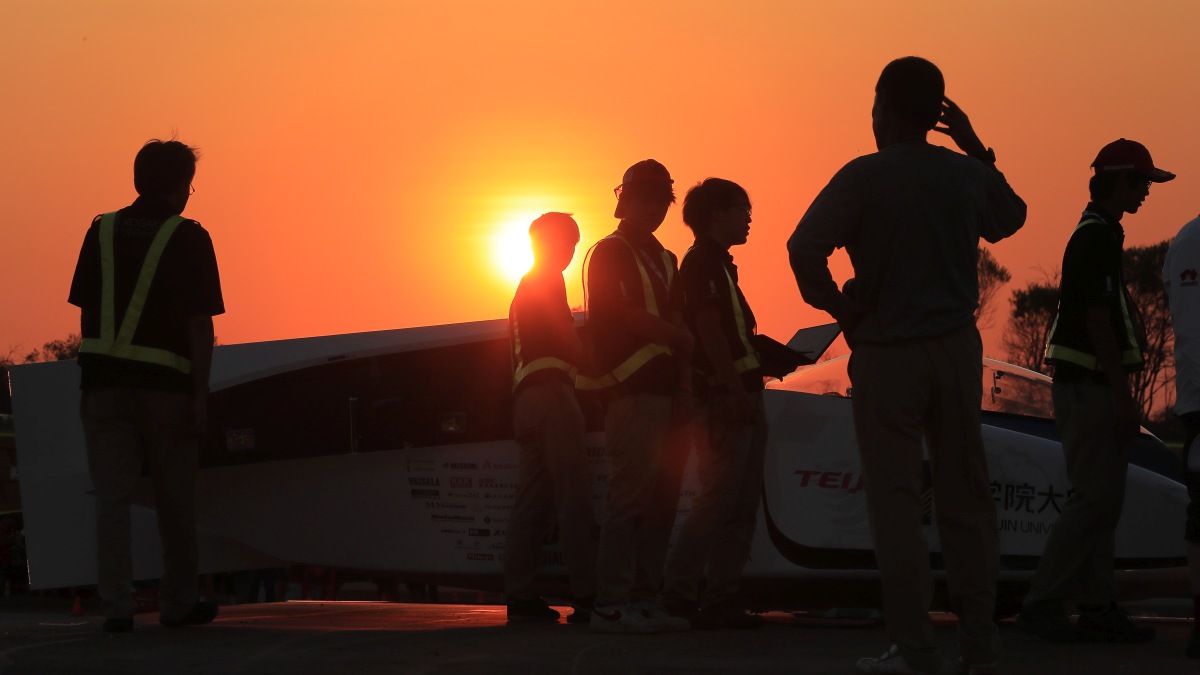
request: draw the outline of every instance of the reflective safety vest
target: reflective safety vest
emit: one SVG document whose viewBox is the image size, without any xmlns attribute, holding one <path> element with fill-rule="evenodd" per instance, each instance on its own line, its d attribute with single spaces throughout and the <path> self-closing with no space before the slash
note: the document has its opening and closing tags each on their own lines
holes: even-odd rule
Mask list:
<svg viewBox="0 0 1200 675">
<path fill-rule="evenodd" d="M 626 380 L 657 356 L 673 354 L 669 346 L 656 343 L 649 343 L 641 347 L 606 374 L 595 377 L 576 375 L 575 382 L 577 388 L 583 390 L 598 390 L 613 386 Z M 660 313 L 649 273 L 633 245 L 618 231 L 605 238 L 618 240 L 628 248 L 638 268 L 643 291 L 645 310 L 653 316 L 662 317 Z M 665 249 L 662 254 L 666 274 L 665 283 L 668 293 L 676 271 L 669 253 Z"/>
<path fill-rule="evenodd" d="M 1090 340 L 1072 340 L 1070 336 L 1064 335 L 1060 323 L 1062 314 L 1060 301 L 1060 310 L 1054 321 L 1050 330 L 1044 360 L 1048 362 L 1068 363 L 1089 370 L 1100 370 L 1099 358 L 1091 351 Z M 1119 278 L 1119 287 L 1118 291 L 1120 316 L 1120 329 L 1117 333 L 1116 337 L 1121 354 L 1121 365 L 1128 370 L 1136 370 L 1145 363 L 1139 335 L 1130 309 L 1123 278 Z M 1076 226 L 1074 233 L 1086 226 L 1096 224 L 1107 225 L 1100 219 L 1085 213 L 1085 218 Z M 1079 330 L 1087 330 L 1082 325 Z"/>
<path fill-rule="evenodd" d="M 737 287 L 728 269 L 722 266 L 729 285 L 736 331 L 745 353 L 744 357 L 734 360 L 734 371 L 740 375 L 757 368 L 761 365 L 756 351 L 750 341 L 744 315 L 738 297 Z M 715 375 L 710 380 L 715 380 Z"/>
<path fill-rule="evenodd" d="M 519 324 L 513 312 L 510 317 L 512 329 L 513 363 L 513 382 L 512 387 L 514 392 L 525 378 L 536 372 L 551 369 L 559 370 L 565 373 L 570 381 L 574 382 L 578 375 L 578 369 L 561 358 L 550 356 L 540 357 L 529 362 L 525 363 L 521 350 L 521 344 Z"/>
<path fill-rule="evenodd" d="M 168 367 L 186 374 L 191 374 L 191 364 L 189 359 L 164 349 L 136 345 L 132 343 L 156 272 L 164 250 L 175 231 L 185 219 L 177 215 L 169 217 L 160 227 L 148 250 L 118 331 L 116 324 L 114 235 L 116 212 L 103 214 L 100 221 L 99 238 L 101 265 L 101 292 L 100 337 L 83 337 L 79 352 L 96 354 Z"/>
</svg>

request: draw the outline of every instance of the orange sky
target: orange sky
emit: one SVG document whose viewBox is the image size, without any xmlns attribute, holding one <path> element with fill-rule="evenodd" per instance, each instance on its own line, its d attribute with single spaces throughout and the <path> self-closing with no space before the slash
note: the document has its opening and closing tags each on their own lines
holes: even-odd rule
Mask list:
<svg viewBox="0 0 1200 675">
<path fill-rule="evenodd" d="M 614 228 L 612 189 L 629 163 L 652 156 L 672 170 L 679 193 L 709 175 L 743 183 L 755 204 L 750 243 L 734 251 L 762 330 L 784 339 L 800 326 L 827 319 L 802 303 L 787 265 L 784 242 L 817 192 L 848 159 L 874 150 L 869 121 L 874 81 L 887 60 L 910 53 L 925 56 L 944 69 L 948 95 L 960 103 L 1031 210 L 1025 230 L 992 250 L 1016 277 L 1001 299 L 1003 313 L 1010 289 L 1055 267 L 1086 198 L 1088 166 L 1101 145 L 1122 135 L 1142 141 L 1177 180 L 1154 188 L 1145 208 L 1126 222 L 1130 245 L 1162 241 L 1199 212 L 1200 144 L 1197 25 L 1200 5 L 1189 0 L 1151 2 L 1010 0 L 1005 3 L 717 0 L 571 2 L 141 1 L 7 0 L 0 4 L 0 201 L 7 213 L 0 228 L 0 356 L 11 347 L 22 353 L 77 329 L 78 313 L 65 300 L 80 241 L 92 216 L 133 201 L 132 158 L 145 139 L 177 135 L 203 152 L 187 214 L 203 223 L 215 241 L 228 312 L 215 323 L 222 344 L 502 317 L 515 284 L 495 261 L 495 242 L 546 209 L 574 212 L 588 245 Z M 660 231 L 662 242 L 681 255 L 691 239 L 675 208 Z M 571 303 L 581 302 L 578 262 L 567 271 Z M 1004 319 L 1002 312 L 988 338 L 994 345 Z M 850 276 L 842 255 L 834 275 Z"/>
</svg>

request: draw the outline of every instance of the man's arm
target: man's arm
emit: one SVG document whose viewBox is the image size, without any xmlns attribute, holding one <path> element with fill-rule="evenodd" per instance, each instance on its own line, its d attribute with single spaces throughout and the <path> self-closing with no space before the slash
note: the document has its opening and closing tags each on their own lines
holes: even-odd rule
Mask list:
<svg viewBox="0 0 1200 675">
<path fill-rule="evenodd" d="M 842 326 L 844 334 L 851 332 L 868 308 L 842 293 L 833 279 L 828 266 L 828 259 L 835 249 L 843 247 L 852 240 L 861 217 L 862 193 L 852 163 L 839 171 L 817 197 L 799 222 L 787 245 L 791 267 L 803 299 L 813 307 L 830 313 Z"/>
<path fill-rule="evenodd" d="M 206 316 L 194 316 L 189 319 L 188 326 L 189 352 L 194 400 L 195 424 L 195 431 L 202 436 L 207 433 L 207 406 L 213 349 L 215 335 L 212 317 Z"/>
<path fill-rule="evenodd" d="M 1140 414 L 1133 396 L 1128 376 L 1122 367 L 1120 351 L 1113 333 L 1112 322 L 1112 309 L 1106 306 L 1090 307 L 1086 315 L 1086 324 L 1089 337 L 1096 352 L 1100 368 L 1108 380 L 1116 403 L 1117 425 L 1117 437 L 1123 444 L 1129 442 L 1138 435 L 1140 427 Z"/>
</svg>

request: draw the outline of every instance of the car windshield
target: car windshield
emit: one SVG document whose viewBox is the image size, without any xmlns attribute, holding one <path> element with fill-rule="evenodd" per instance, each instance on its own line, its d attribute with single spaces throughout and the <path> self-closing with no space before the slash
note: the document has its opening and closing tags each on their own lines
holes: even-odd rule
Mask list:
<svg viewBox="0 0 1200 675">
<path fill-rule="evenodd" d="M 983 389 L 982 410 L 1048 419 L 1053 419 L 1053 408 L 1051 396 L 1051 378 L 998 360 L 984 358 L 983 363 Z M 772 381 L 766 385 L 768 389 L 849 398 L 853 393 L 847 370 L 850 356 L 840 356 L 793 373 L 781 381 Z"/>
</svg>

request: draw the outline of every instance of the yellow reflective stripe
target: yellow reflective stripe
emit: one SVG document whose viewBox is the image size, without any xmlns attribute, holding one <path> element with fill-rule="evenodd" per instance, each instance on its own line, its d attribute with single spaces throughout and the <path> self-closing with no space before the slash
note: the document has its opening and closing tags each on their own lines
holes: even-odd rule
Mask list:
<svg viewBox="0 0 1200 675">
<path fill-rule="evenodd" d="M 1126 292 L 1124 286 L 1121 287 L 1119 296 L 1125 328 L 1131 348 L 1122 353 L 1122 365 L 1133 365 L 1143 362 L 1139 341 L 1133 325 L 1132 319 L 1126 301 Z"/>
<path fill-rule="evenodd" d="M 169 217 L 160 227 L 148 250 L 119 330 L 115 327 L 115 264 L 114 245 L 116 212 L 104 214 L 101 218 L 99 237 L 101 264 L 101 306 L 100 337 L 81 339 L 80 351 L 169 367 L 187 374 L 191 372 L 190 360 L 167 350 L 132 344 L 150 289 L 164 250 L 177 228 L 185 219 L 177 215 Z"/>
<path fill-rule="evenodd" d="M 1082 351 L 1054 344 L 1050 344 L 1046 352 L 1045 358 L 1070 363 L 1091 370 L 1098 370 L 1099 363 L 1097 357 Z M 1122 365 L 1136 365 L 1142 362 L 1142 356 L 1139 348 L 1132 348 L 1122 352 L 1121 359 Z"/>
<path fill-rule="evenodd" d="M 605 388 L 624 381 L 652 359 L 661 355 L 671 355 L 671 350 L 664 345 L 652 343 L 640 348 L 608 374 L 596 377 L 581 375 L 575 377 L 576 388 L 583 390 L 592 390 Z"/>
<path fill-rule="evenodd" d="M 120 344 L 95 338 L 84 338 L 81 342 L 80 351 L 164 366 L 189 374 L 191 370 L 191 361 L 168 350 L 125 344 Z"/>
<path fill-rule="evenodd" d="M 521 355 L 521 346 L 519 324 L 514 313 L 511 318 L 513 326 L 514 360 L 513 366 L 514 368 L 513 385 L 514 390 L 524 378 L 537 371 L 553 368 L 564 371 L 570 379 L 574 380 L 577 374 L 577 369 L 565 361 L 556 357 L 542 357 L 524 365 Z"/>
<path fill-rule="evenodd" d="M 650 278 L 635 248 L 623 235 L 618 232 L 609 236 L 620 241 L 629 248 L 632 257 L 638 269 L 641 279 L 645 305 L 648 312 L 655 316 L 661 316 L 658 310 L 657 304 Z M 672 265 L 668 256 L 664 250 L 665 267 L 668 271 L 667 276 L 668 285 L 671 280 Z"/>
<path fill-rule="evenodd" d="M 737 288 L 728 269 L 722 266 L 729 285 L 734 319 L 737 333 L 745 351 L 745 356 L 734 361 L 735 371 L 740 374 L 758 367 L 760 363 L 756 353 L 747 336 L 747 328 L 745 322 L 745 318 L 738 300 Z"/>
<path fill-rule="evenodd" d="M 133 336 L 139 323 L 150 288 L 166 246 L 177 228 L 184 220 L 181 216 L 175 215 L 167 219 L 160 227 L 148 250 L 140 273 L 122 322 L 120 332 L 116 339 L 118 344 L 131 344 Z"/>
</svg>

